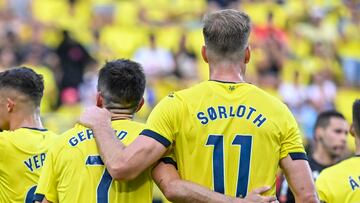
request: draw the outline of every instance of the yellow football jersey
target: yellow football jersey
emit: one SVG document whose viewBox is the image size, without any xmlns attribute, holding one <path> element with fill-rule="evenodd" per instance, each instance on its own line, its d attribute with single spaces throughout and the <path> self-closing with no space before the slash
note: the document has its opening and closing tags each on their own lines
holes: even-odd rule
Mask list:
<svg viewBox="0 0 360 203">
<path fill-rule="evenodd" d="M 160 102 L 154 109 L 148 119 L 146 128 L 141 134 L 155 139 L 167 147 L 173 144 L 179 172 L 182 178 L 204 185 L 218 192 L 237 197 L 245 196 L 247 192 L 261 186 L 268 185 L 273 186 L 269 194 L 275 195 L 275 181 L 278 168 L 279 160 L 290 154 L 294 158 L 306 159 L 302 141 L 296 121 L 286 106 L 277 99 L 253 85 L 245 83 L 230 83 L 214 81 L 206 81 L 187 89 L 171 94 Z"/>
<path fill-rule="evenodd" d="M 91 130 L 81 125 L 77 124 L 75 127 L 67 131 L 60 137 L 56 146 L 48 152 L 47 160 L 44 166 L 38 185 L 36 192 L 35 199 L 40 200 L 45 196 L 50 202 L 62 202 L 66 203 L 71 202 L 102 203 L 111 202 L 126 202 L 149 203 L 152 199 L 152 181 L 150 171 L 147 170 L 134 180 L 125 182 L 113 181 L 105 167 L 101 159 Z M 144 128 L 144 124 L 128 120 L 117 120 L 112 122 L 112 125 L 115 130 L 117 137 L 126 145 L 132 142 Z"/>
<path fill-rule="evenodd" d="M 360 202 L 360 170 L 359 172 L 360 164 L 360 157 L 356 156 L 345 160 L 335 165 L 325 169 L 321 172 L 316 181 L 316 187 L 321 201 L 328 203 L 351 203 Z"/>
<path fill-rule="evenodd" d="M 55 134 L 45 129 L 27 128 L 20 128 L 13 131 L 5 131 L 0 133 L 0 202 L 24 203 L 31 203 L 44 161 L 48 150 L 54 142 L 55 138 Z"/>
</svg>

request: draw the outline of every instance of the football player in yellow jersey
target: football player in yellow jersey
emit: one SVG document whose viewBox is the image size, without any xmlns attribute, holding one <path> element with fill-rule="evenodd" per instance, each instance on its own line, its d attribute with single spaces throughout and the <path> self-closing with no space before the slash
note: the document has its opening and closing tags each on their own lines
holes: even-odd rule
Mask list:
<svg viewBox="0 0 360 203">
<path fill-rule="evenodd" d="M 316 186 L 321 202 L 332 203 L 347 203 L 360 202 L 360 170 L 359 172 L 360 164 L 360 101 L 358 98 L 353 105 L 353 122 L 350 129 L 351 135 L 354 136 L 356 149 L 355 150 L 355 156 L 342 161 L 335 165 L 325 169 L 321 172 L 316 181 Z"/>
<path fill-rule="evenodd" d="M 53 202 L 85 202 L 89 203 L 118 202 L 133 202 L 146 203 L 152 201 L 152 185 L 151 174 L 148 169 L 135 179 L 127 182 L 113 181 L 106 169 L 101 159 L 91 130 L 81 125 L 77 124 L 75 127 L 65 132 L 57 141 L 57 145 L 49 151 L 46 163 L 38 184 L 34 201 Z M 146 83 L 144 74 L 140 65 L 134 62 L 127 60 L 115 60 L 106 63 L 99 73 L 98 86 L 97 105 L 101 107 L 105 107 L 112 112 L 112 126 L 116 133 L 117 140 L 122 142 L 127 145 L 133 141 L 144 128 L 144 124 L 139 123 L 131 120 L 132 115 L 139 110 L 143 103 L 143 95 Z M 119 117 L 117 112 L 128 113 L 128 117 Z"/>
<path fill-rule="evenodd" d="M 250 49 L 247 44 L 250 31 L 250 20 L 247 14 L 240 11 L 230 10 L 221 10 L 205 16 L 203 30 L 205 45 L 202 49 L 202 57 L 209 64 L 210 81 L 206 81 L 187 89 L 171 94 L 160 102 L 151 113 L 148 119 L 146 128 L 136 140 L 127 147 L 114 140 L 110 122 L 110 114 L 107 110 L 95 107 L 88 109 L 81 118 L 81 122 L 93 129 L 102 156 L 112 177 L 116 179 L 121 179 L 125 177 L 135 177 L 161 157 L 171 145 L 173 145 L 180 176 L 183 179 L 203 185 L 220 193 L 235 197 L 246 197 L 254 189 L 263 185 L 268 185 L 272 188 L 265 195 L 275 195 L 275 177 L 279 165 L 283 169 L 298 202 L 317 202 L 318 200 L 296 121 L 286 106 L 278 100 L 255 86 L 245 82 L 245 75 L 246 65 L 250 58 Z"/>
<path fill-rule="evenodd" d="M 5 131 L 0 133 L 0 202 L 25 203 L 31 203 L 33 196 L 46 155 L 47 150 L 51 147 L 55 137 L 53 133 L 44 129 L 40 117 L 40 104 L 43 94 L 44 87 L 42 76 L 27 68 L 21 67 L 8 70 L 0 73 L 0 128 Z"/>
</svg>

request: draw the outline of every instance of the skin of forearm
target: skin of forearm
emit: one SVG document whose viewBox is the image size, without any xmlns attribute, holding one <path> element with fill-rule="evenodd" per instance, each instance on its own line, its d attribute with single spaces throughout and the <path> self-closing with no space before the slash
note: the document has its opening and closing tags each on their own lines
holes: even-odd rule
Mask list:
<svg viewBox="0 0 360 203">
<path fill-rule="evenodd" d="M 316 192 L 312 176 L 311 175 L 311 171 L 307 161 L 301 160 L 293 160 L 288 156 L 281 160 L 281 166 L 283 170 L 290 187 L 293 192 L 296 202 L 313 203 L 311 202 L 318 203 L 319 201 Z"/>
<path fill-rule="evenodd" d="M 175 180 L 170 183 L 169 187 L 174 189 L 170 195 L 170 196 L 169 200 L 173 202 L 183 203 L 184 202 L 205 203 L 226 203 L 233 202 L 234 198 L 212 191 L 207 188 L 193 183 L 188 181 L 180 180 Z"/>
<path fill-rule="evenodd" d="M 95 137 L 98 148 L 100 155 L 110 174 L 114 179 L 121 179 L 121 171 L 119 171 L 120 167 L 118 167 L 122 165 L 121 155 L 124 153 L 122 153 L 125 148 L 125 146 L 116 138 L 114 130 L 109 126 L 111 125 L 100 125 L 93 128 L 94 137 Z M 102 136 L 98 136 L 96 135 L 101 135 Z"/>
<path fill-rule="evenodd" d="M 233 202 L 234 198 L 215 192 L 205 187 L 192 182 L 181 179 L 176 169 L 173 165 L 160 162 L 153 168 L 152 175 L 153 179 L 163 193 L 169 201 L 176 202 L 186 202 L 205 203 L 220 202 L 218 203 L 227 202 Z"/>
</svg>

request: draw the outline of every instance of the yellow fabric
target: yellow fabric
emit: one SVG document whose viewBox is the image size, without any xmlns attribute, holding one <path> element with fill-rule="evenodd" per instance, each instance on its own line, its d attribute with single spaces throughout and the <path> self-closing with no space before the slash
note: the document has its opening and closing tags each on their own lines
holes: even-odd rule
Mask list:
<svg viewBox="0 0 360 203">
<path fill-rule="evenodd" d="M 245 179 L 238 182 L 245 184 L 238 187 L 249 191 L 264 185 L 269 185 L 273 187 L 268 194 L 275 194 L 275 179 L 279 161 L 291 152 L 305 153 L 297 124 L 287 107 L 277 99 L 254 86 L 246 83 L 235 84 L 212 81 L 205 81 L 191 88 L 174 93 L 163 99 L 154 109 L 148 119 L 146 129 L 142 134 L 148 136 L 156 138 L 165 145 L 175 144 L 175 155 L 180 175 L 183 179 L 192 181 L 214 189 L 214 177 L 219 181 L 224 181 L 216 175 L 219 171 L 223 171 L 225 182 L 225 194 L 235 196 L 237 189 L 239 171 L 246 175 L 249 170 L 244 166 L 250 162 L 250 172 L 248 186 L 247 188 Z M 213 174 L 213 158 L 217 160 L 214 165 L 217 172 Z M 222 170 L 219 163 L 224 160 L 224 169 Z M 239 160 L 244 164 L 239 169 Z"/>
<path fill-rule="evenodd" d="M 47 152 L 54 142 L 56 135 L 49 131 L 43 131 L 35 129 L 21 128 L 14 131 L 5 131 L 0 133 L 0 202 L 25 203 L 30 202 L 25 200 L 27 194 L 32 198 L 32 194 L 28 191 L 35 186 L 38 181 Z"/>
<path fill-rule="evenodd" d="M 91 130 L 77 124 L 75 127 L 64 133 L 58 141 L 58 143 L 48 154 L 48 158 L 41 176 L 36 193 L 45 195 L 46 199 L 54 202 L 85 202 L 89 203 L 102 202 L 107 202 L 106 197 L 111 202 L 135 202 L 144 203 L 151 202 L 152 198 L 152 182 L 149 169 L 143 173 L 137 178 L 131 181 L 125 182 L 119 182 L 111 179 L 107 172 L 100 158 L 98 150 Z M 126 145 L 132 142 L 138 135 L 145 125 L 133 121 L 125 120 L 118 120 L 111 123 L 116 132 L 116 136 Z M 106 181 L 111 181 L 110 185 L 105 185 Z"/>
<path fill-rule="evenodd" d="M 359 177 L 360 157 L 352 157 L 337 164 L 331 167 L 325 169 L 321 172 L 316 181 L 316 187 L 319 195 L 319 199 L 327 203 L 347 203 L 360 202 L 360 182 Z"/>
</svg>

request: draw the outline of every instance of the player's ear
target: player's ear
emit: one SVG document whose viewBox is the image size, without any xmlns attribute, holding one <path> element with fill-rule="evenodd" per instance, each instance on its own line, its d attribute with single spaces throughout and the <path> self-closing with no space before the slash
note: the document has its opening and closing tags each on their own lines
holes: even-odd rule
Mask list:
<svg viewBox="0 0 360 203">
<path fill-rule="evenodd" d="M 351 136 L 355 137 L 355 129 L 353 123 L 350 125 L 350 130 L 349 131 L 351 135 Z"/>
<path fill-rule="evenodd" d="M 245 53 L 244 62 L 246 64 L 250 61 L 251 53 L 251 49 L 249 44 L 245 49 Z"/>
<path fill-rule="evenodd" d="M 144 104 L 145 101 L 143 97 L 142 97 L 136 110 L 134 111 L 137 112 L 141 109 Z"/>
<path fill-rule="evenodd" d="M 103 105 L 104 100 L 103 102 L 104 99 L 100 91 L 98 91 L 96 95 L 96 106 L 102 108 L 104 104 Z"/>
<path fill-rule="evenodd" d="M 205 62 L 208 63 L 208 58 L 206 50 L 206 47 L 207 46 L 203 45 L 201 51 L 202 57 Z"/>
<path fill-rule="evenodd" d="M 318 127 L 318 128 L 315 129 L 315 133 L 314 137 L 315 141 L 318 141 L 322 139 L 321 137 L 322 137 L 323 132 L 323 128 Z"/>
<path fill-rule="evenodd" d="M 7 110 L 9 113 L 13 112 L 14 109 L 16 104 L 14 100 L 10 98 L 7 98 Z"/>
</svg>

